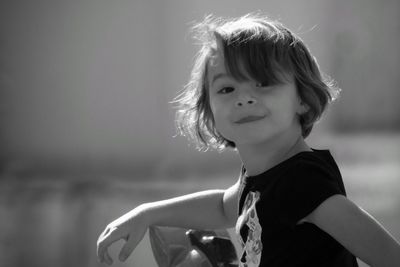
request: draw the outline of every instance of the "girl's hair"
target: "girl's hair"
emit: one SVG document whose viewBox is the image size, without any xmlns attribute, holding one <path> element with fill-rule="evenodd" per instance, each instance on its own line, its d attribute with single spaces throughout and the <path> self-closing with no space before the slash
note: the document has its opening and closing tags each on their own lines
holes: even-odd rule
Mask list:
<svg viewBox="0 0 400 267">
<path fill-rule="evenodd" d="M 196 57 L 189 81 L 180 94 L 174 99 L 173 103 L 177 104 L 176 121 L 177 131 L 182 135 L 186 136 L 194 142 L 199 150 L 206 150 L 211 147 L 221 151 L 228 147 L 235 148 L 235 144 L 225 138 L 217 131 L 210 106 L 207 73 L 207 65 L 215 54 L 217 45 L 222 47 L 227 72 L 239 81 L 252 80 L 272 85 L 284 82 L 288 74 L 293 76 L 299 97 L 308 109 L 305 113 L 300 115 L 300 120 L 303 138 L 307 137 L 311 131 L 314 124 L 320 117 L 328 104 L 336 98 L 340 91 L 329 77 L 322 77 L 317 61 L 311 54 L 301 39 L 280 23 L 258 14 L 251 13 L 237 19 L 229 19 L 217 18 L 211 15 L 206 16 L 203 21 L 193 26 L 194 38 L 198 40 L 201 47 Z"/>
</svg>

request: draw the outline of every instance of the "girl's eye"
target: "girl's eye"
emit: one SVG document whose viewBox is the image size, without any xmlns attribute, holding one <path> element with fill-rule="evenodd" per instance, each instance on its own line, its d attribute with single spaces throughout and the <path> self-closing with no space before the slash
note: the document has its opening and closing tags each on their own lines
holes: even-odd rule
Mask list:
<svg viewBox="0 0 400 267">
<path fill-rule="evenodd" d="M 220 94 L 226 94 L 230 93 L 234 91 L 234 88 L 232 87 L 224 87 L 217 92 Z"/>
</svg>

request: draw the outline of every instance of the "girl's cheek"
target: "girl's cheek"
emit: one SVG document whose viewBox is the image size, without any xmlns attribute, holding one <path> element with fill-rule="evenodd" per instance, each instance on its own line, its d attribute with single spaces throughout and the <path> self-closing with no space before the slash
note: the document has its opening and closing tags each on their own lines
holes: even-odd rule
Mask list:
<svg viewBox="0 0 400 267">
<path fill-rule="evenodd" d="M 220 112 L 221 106 L 221 102 L 216 99 L 211 99 L 210 103 L 211 111 L 213 112 L 214 116 L 218 116 Z"/>
</svg>

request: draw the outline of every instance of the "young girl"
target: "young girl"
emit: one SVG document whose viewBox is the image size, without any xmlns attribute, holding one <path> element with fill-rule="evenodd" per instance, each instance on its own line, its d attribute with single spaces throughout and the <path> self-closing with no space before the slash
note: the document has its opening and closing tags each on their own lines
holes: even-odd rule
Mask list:
<svg viewBox="0 0 400 267">
<path fill-rule="evenodd" d="M 143 237 L 149 225 L 169 226 L 198 229 L 235 228 L 243 249 L 239 257 L 240 266 L 357 266 L 356 257 L 373 266 L 400 266 L 400 245 L 377 221 L 347 198 L 340 172 L 329 151 L 310 148 L 304 140 L 309 134 L 315 122 L 338 93 L 332 82 L 322 78 L 316 61 L 302 41 L 288 29 L 279 23 L 259 15 L 249 14 L 237 19 L 222 19 L 209 16 L 194 28 L 201 46 L 188 84 L 176 100 L 178 104 L 177 125 L 181 133 L 194 140 L 200 149 L 214 148 L 219 149 L 231 148 L 236 150 L 243 164 L 241 173 L 237 182 L 226 190 L 209 190 L 162 201 L 143 204 L 109 224 L 98 240 L 98 256 L 100 261 L 111 265 L 112 260 L 107 250 L 111 244 L 121 239 L 126 240 L 118 258 L 123 261 L 128 257 Z"/>
</svg>

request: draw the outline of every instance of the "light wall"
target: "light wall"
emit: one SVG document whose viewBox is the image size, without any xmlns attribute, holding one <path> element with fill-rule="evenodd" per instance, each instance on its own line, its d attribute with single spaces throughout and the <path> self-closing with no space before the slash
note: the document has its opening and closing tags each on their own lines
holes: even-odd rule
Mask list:
<svg viewBox="0 0 400 267">
<path fill-rule="evenodd" d="M 399 52 L 396 45 L 400 38 L 398 31 L 399 19 L 394 10 L 400 5 L 395 1 L 386 0 L 382 2 L 354 0 L 350 1 L 317 0 L 287 1 L 147 1 L 143 0 L 127 1 L 89 0 L 55 1 L 42 0 L 38 1 L 2 1 L 0 5 L 0 86 L 1 154 L 6 172 L 34 169 L 53 170 L 102 170 L 167 172 L 177 166 L 195 168 L 217 157 L 232 161 L 233 153 L 222 154 L 210 153 L 205 156 L 190 148 L 184 138 L 174 138 L 174 112 L 169 103 L 187 81 L 196 49 L 189 34 L 190 21 L 200 20 L 208 13 L 224 16 L 237 16 L 253 11 L 261 11 L 283 22 L 305 40 L 318 60 L 322 70 L 333 76 L 344 90 L 340 99 L 316 128 L 316 133 L 330 131 L 352 129 L 386 128 L 396 128 L 393 124 L 398 121 L 398 106 L 395 102 L 400 96 L 398 85 Z M 376 102 L 387 103 L 373 110 Z"/>
</svg>

